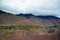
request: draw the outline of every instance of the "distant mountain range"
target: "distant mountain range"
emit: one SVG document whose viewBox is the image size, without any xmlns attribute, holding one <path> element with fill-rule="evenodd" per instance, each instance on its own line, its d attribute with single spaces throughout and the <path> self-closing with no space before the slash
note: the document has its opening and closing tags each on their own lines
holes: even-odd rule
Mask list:
<svg viewBox="0 0 60 40">
<path fill-rule="evenodd" d="M 5 12 L 0 10 L 0 26 L 4 26 L 13 25 L 26 26 L 40 26 L 45 27 L 52 26 L 56 26 L 60 27 L 60 18 L 53 16 L 47 15 L 49 16 L 42 16 L 40 15 L 36 16 L 32 14 L 22 14 L 24 13 L 14 15 L 10 13 Z"/>
</svg>

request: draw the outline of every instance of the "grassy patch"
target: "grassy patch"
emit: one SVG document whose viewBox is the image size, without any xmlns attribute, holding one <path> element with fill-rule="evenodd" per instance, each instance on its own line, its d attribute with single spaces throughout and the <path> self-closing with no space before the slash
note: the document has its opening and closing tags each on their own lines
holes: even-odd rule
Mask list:
<svg viewBox="0 0 60 40">
<path fill-rule="evenodd" d="M 48 33 L 52 33 L 55 32 L 55 29 L 50 29 L 49 28 Z"/>
<path fill-rule="evenodd" d="M 37 26 L 0 26 L 0 29 L 4 29 L 15 30 L 22 30 L 26 31 L 33 30 L 39 29 L 39 27 Z"/>
<path fill-rule="evenodd" d="M 48 33 L 52 33 L 56 31 L 56 26 L 49 26 L 48 31 Z"/>
</svg>

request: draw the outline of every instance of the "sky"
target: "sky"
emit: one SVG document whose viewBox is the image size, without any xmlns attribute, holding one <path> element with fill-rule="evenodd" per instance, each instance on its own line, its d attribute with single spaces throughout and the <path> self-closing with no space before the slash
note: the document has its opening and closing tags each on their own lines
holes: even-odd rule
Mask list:
<svg viewBox="0 0 60 40">
<path fill-rule="evenodd" d="M 35 15 L 51 15 L 55 16 L 60 17 L 60 0 L 0 0 L 0 10 L 1 10 L 15 14 L 24 13 L 31 13 Z"/>
</svg>

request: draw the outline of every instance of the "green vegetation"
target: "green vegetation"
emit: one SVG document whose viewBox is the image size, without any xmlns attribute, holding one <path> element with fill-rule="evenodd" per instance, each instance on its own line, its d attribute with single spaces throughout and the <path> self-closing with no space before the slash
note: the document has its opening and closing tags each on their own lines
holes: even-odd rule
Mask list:
<svg viewBox="0 0 60 40">
<path fill-rule="evenodd" d="M 48 32 L 49 33 L 55 32 L 55 29 L 49 29 Z"/>
<path fill-rule="evenodd" d="M 40 29 L 42 27 L 36 26 L 0 26 L 0 30 L 3 29 L 14 30 L 19 30 L 28 31 Z M 56 26 L 49 26 L 48 29 L 48 33 L 51 33 L 56 31 Z"/>
<path fill-rule="evenodd" d="M 4 29 L 15 30 L 22 30 L 26 31 L 33 30 L 39 29 L 39 27 L 37 26 L 0 26 L 0 29 Z"/>
<path fill-rule="evenodd" d="M 51 33 L 56 31 L 56 26 L 49 26 L 48 31 L 48 33 Z"/>
<path fill-rule="evenodd" d="M 0 30 L 9 30 L 5 33 L 1 32 L 3 31 L 0 32 L 4 34 L 0 35 L 0 40 L 4 40 L 6 38 L 13 36 L 15 34 L 16 30 L 21 30 L 25 32 L 27 33 L 25 34 L 30 34 L 31 30 L 36 30 L 40 28 L 37 26 L 0 26 Z"/>
</svg>

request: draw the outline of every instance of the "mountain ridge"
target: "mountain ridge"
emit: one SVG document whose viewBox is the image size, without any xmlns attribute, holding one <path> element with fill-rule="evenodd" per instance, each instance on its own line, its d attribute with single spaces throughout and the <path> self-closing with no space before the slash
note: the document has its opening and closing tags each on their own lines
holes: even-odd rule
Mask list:
<svg viewBox="0 0 60 40">
<path fill-rule="evenodd" d="M 24 16 L 28 17 L 29 16 L 33 16 L 43 18 L 56 18 L 60 19 L 60 18 L 56 17 L 57 16 L 47 15 L 43 15 L 45 16 L 41 15 L 35 15 L 28 13 L 30 14 L 22 14 L 24 13 L 17 14 L 13 14 L 5 12 L 1 10 L 0 9 L 0 14 L 3 13 L 5 13 L 18 16 Z"/>
<path fill-rule="evenodd" d="M 51 26 L 56 25 L 60 26 L 60 20 L 59 22 L 60 18 L 53 16 L 39 16 L 41 15 L 37 16 L 36 16 L 32 14 L 21 14 L 15 15 L 5 12 L 4 12 L 0 10 L 0 14 L 3 14 L 1 15 L 0 16 L 0 22 L 1 20 L 0 25 L 17 25 L 22 26 L 20 25 L 24 26 L 28 26 L 32 25 L 37 26 Z"/>
</svg>

